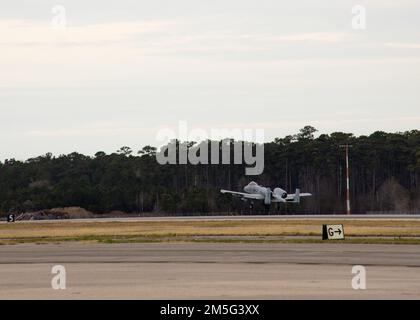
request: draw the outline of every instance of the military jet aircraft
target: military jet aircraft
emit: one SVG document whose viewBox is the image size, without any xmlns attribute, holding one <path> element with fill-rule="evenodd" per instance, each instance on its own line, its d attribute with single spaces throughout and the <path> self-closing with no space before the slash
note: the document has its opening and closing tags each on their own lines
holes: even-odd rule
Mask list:
<svg viewBox="0 0 420 320">
<path fill-rule="evenodd" d="M 310 193 L 300 193 L 300 189 L 296 189 L 295 194 L 289 194 L 284 190 L 278 187 L 272 191 L 270 188 L 261 186 L 253 181 L 244 187 L 244 192 L 239 192 L 221 189 L 220 192 L 223 193 L 227 193 L 239 197 L 244 201 L 251 200 L 251 202 L 254 200 L 263 200 L 265 205 L 269 206 L 273 203 L 300 203 L 300 197 L 307 197 L 313 195 Z"/>
</svg>

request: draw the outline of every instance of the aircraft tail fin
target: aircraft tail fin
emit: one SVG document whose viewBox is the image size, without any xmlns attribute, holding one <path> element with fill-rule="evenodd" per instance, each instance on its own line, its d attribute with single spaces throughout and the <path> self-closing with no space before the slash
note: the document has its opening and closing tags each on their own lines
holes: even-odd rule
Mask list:
<svg viewBox="0 0 420 320">
<path fill-rule="evenodd" d="M 295 192 L 294 198 L 294 202 L 296 203 L 300 203 L 300 190 L 298 187 Z"/>
</svg>

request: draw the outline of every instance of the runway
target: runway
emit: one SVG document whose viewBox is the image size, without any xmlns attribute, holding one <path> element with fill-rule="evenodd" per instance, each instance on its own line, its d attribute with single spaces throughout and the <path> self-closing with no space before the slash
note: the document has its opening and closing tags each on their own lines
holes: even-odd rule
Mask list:
<svg viewBox="0 0 420 320">
<path fill-rule="evenodd" d="M 33 223 L 40 222 L 45 223 L 58 221 L 71 223 L 72 222 L 129 222 L 152 221 L 203 221 L 256 220 L 307 220 L 396 220 L 400 221 L 409 220 L 420 220 L 420 214 L 359 214 L 347 215 L 343 214 L 339 215 L 328 215 L 219 215 L 197 216 L 170 216 L 154 217 L 132 216 L 113 218 L 104 218 L 100 217 L 81 219 L 71 219 L 33 220 L 17 221 L 20 223 Z M 8 223 L 5 221 L 1 221 L 0 223 Z"/>
<path fill-rule="evenodd" d="M 55 245 L 41 245 L 29 244 L 9 246 L 0 246 L 0 299 L 217 299 L 416 299 L 420 299 L 420 248 L 415 245 L 365 245 L 343 244 L 211 244 L 207 243 L 113 244 L 66 243 Z M 51 268 L 55 265 L 63 265 L 66 270 L 67 290 L 53 290 L 51 286 Z M 355 264 L 366 266 L 366 290 L 353 290 L 352 285 L 352 268 Z"/>
</svg>

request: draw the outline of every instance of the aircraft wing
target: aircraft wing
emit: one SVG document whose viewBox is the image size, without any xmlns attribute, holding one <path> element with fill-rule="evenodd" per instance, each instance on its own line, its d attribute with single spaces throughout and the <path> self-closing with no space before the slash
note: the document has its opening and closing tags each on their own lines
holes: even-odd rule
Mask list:
<svg viewBox="0 0 420 320">
<path fill-rule="evenodd" d="M 297 194 L 288 194 L 286 199 L 285 200 L 287 201 L 294 200 L 296 195 Z M 299 197 L 305 197 L 312 196 L 312 194 L 310 193 L 299 193 L 299 195 L 298 193 Z"/>
<path fill-rule="evenodd" d="M 254 194 L 238 192 L 227 190 L 223 190 L 223 189 L 219 191 L 222 193 L 228 193 L 238 197 L 249 199 L 258 200 L 263 200 L 264 198 L 265 197 L 261 194 Z"/>
<path fill-rule="evenodd" d="M 300 201 L 300 197 L 305 197 L 312 196 L 312 194 L 310 193 L 303 193 L 297 192 L 294 194 L 288 194 L 286 198 L 275 198 L 271 200 L 271 202 L 276 203 L 283 203 L 288 202 L 299 203 Z"/>
</svg>

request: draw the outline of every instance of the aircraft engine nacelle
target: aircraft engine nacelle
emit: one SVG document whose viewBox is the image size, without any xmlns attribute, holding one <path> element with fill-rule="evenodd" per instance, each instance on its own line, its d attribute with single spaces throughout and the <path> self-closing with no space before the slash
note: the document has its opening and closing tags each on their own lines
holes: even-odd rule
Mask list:
<svg viewBox="0 0 420 320">
<path fill-rule="evenodd" d="M 285 199 L 287 198 L 288 194 L 286 191 L 280 188 L 275 188 L 273 193 L 275 197 Z"/>
</svg>

